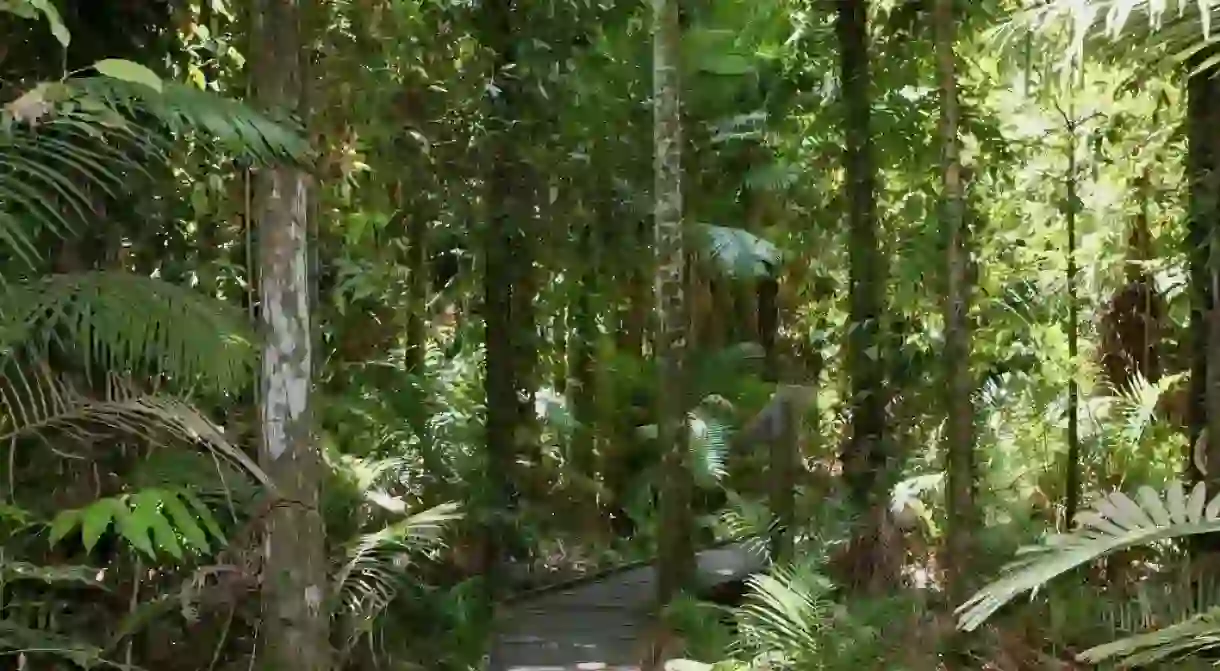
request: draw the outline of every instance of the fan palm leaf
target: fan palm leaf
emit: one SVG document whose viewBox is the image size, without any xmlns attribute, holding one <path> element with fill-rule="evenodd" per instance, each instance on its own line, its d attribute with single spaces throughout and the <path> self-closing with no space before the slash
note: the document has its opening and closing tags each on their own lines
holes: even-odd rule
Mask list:
<svg viewBox="0 0 1220 671">
<path fill-rule="evenodd" d="M 1002 577 L 977 592 L 957 609 L 958 627 L 971 632 L 1018 595 L 1038 588 L 1060 575 L 1118 550 L 1187 536 L 1220 531 L 1220 495 L 1207 502 L 1205 486 L 1199 482 L 1187 496 L 1181 483 L 1173 482 L 1163 496 L 1148 486 L 1139 489 L 1135 500 L 1118 491 L 1099 500 L 1092 509 L 1078 515 L 1079 528 L 1070 533 L 1052 535 L 1041 545 L 1021 549 L 1017 558 L 1004 569 Z"/>
<path fill-rule="evenodd" d="M 409 516 L 373 532 L 361 535 L 346 545 L 342 556 L 338 562 L 333 581 L 335 598 L 339 606 L 339 613 L 346 623 L 349 649 L 372 626 L 378 616 L 397 596 L 405 570 L 410 566 L 413 557 L 442 543 L 441 533 L 448 524 L 462 517 L 458 504 L 447 503 Z"/>
<path fill-rule="evenodd" d="M 1194 653 L 1220 647 L 1220 606 L 1195 615 L 1183 621 L 1154 631 L 1137 634 L 1091 648 L 1078 655 L 1079 661 L 1091 664 L 1099 664 L 1103 662 L 1113 662 L 1127 668 L 1147 665 Z"/>
<path fill-rule="evenodd" d="M 992 34 L 1002 42 L 1015 35 L 1030 33 L 1049 35 L 1066 33 L 1069 37 L 1069 46 L 1065 55 L 1068 59 L 1078 61 L 1082 58 L 1085 44 L 1090 42 L 1113 56 L 1133 57 L 1152 63 L 1174 64 L 1194 60 L 1193 72 L 1202 71 L 1220 62 L 1220 55 L 1196 58 L 1218 41 L 1211 31 L 1215 21 L 1220 15 L 1220 0 L 1052 0 L 1019 12 Z"/>
</svg>

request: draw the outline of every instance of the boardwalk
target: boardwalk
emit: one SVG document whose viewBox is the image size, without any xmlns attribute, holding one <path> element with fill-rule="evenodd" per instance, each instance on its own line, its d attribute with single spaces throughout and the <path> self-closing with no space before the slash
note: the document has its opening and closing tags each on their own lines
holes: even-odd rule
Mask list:
<svg viewBox="0 0 1220 671">
<path fill-rule="evenodd" d="M 513 604 L 502 617 L 492 671 L 635 671 L 646 647 L 643 634 L 648 626 L 647 614 L 655 600 L 655 570 L 652 565 L 609 574 L 603 579 L 538 594 Z M 705 587 L 740 578 L 765 568 L 762 559 L 739 544 L 703 551 L 699 556 L 699 583 Z"/>
</svg>

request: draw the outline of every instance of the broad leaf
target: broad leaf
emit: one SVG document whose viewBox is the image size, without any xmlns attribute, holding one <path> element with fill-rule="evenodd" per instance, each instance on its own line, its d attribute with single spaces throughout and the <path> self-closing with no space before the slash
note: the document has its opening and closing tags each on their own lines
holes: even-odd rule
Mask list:
<svg viewBox="0 0 1220 671">
<path fill-rule="evenodd" d="M 149 68 L 131 61 L 120 59 L 105 59 L 95 63 L 93 67 L 102 75 L 123 81 L 146 86 L 158 93 L 162 93 L 163 87 L 161 79 Z"/>
</svg>

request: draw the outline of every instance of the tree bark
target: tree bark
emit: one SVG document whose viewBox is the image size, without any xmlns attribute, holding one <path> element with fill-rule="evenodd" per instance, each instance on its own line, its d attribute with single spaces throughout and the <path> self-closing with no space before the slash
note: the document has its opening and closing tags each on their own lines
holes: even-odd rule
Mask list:
<svg viewBox="0 0 1220 671">
<path fill-rule="evenodd" d="M 289 166 L 262 170 L 256 176 L 254 209 L 258 220 L 258 243 L 260 318 L 265 335 L 261 374 L 261 465 L 276 485 L 281 501 L 268 513 L 265 532 L 260 668 L 276 671 L 321 671 L 330 668 L 329 614 L 323 607 L 328 590 L 324 524 L 318 509 L 322 464 L 312 431 L 309 402 L 312 382 L 312 333 L 310 328 L 308 254 L 309 179 L 303 171 Z M 259 48 L 253 55 L 252 79 L 255 101 L 264 107 L 302 113 L 304 86 L 302 72 L 301 3 L 296 0 L 259 0 L 255 29 Z"/>
<path fill-rule="evenodd" d="M 867 19 L 869 4 L 866 0 L 839 0 L 836 27 L 839 42 L 845 138 L 845 178 L 844 195 L 848 209 L 850 284 L 850 331 L 847 344 L 846 363 L 851 381 L 851 436 L 842 462 L 854 502 L 862 509 L 870 506 L 878 476 L 888 468 L 884 443 L 885 407 L 886 396 L 883 392 L 884 368 L 881 321 L 884 299 L 885 264 L 879 248 L 875 208 L 875 167 L 872 154 L 869 46 Z"/>
<path fill-rule="evenodd" d="M 953 0 L 937 0 L 934 10 L 937 45 L 937 63 L 941 96 L 941 130 L 943 147 L 942 198 L 942 226 L 946 235 L 946 259 L 947 283 L 944 302 L 945 342 L 943 363 L 946 375 L 946 438 L 950 591 L 956 604 L 967 596 L 972 534 L 976 526 L 974 445 L 975 441 L 973 395 L 975 385 L 971 371 L 971 336 L 969 313 L 972 288 L 969 276 L 970 254 L 966 218 L 964 186 L 960 160 L 959 127 L 960 114 L 957 88 L 955 43 L 956 33 Z"/>
<path fill-rule="evenodd" d="M 689 464 L 688 426 L 681 400 L 685 395 L 685 353 L 688 335 L 686 246 L 683 225 L 682 170 L 682 136 L 679 69 L 681 33 L 678 12 L 678 0 L 653 0 L 653 66 L 655 170 L 655 240 L 658 325 L 655 340 L 655 352 L 660 365 L 658 408 L 659 444 L 663 452 L 664 485 L 660 492 L 660 519 L 658 569 L 658 600 L 666 604 L 691 580 L 694 571 L 692 503 L 693 485 Z"/>
<path fill-rule="evenodd" d="M 1193 451 L 1188 468 L 1196 478 L 1206 480 L 1212 487 L 1220 477 L 1220 392 L 1220 367 L 1214 363 L 1220 360 L 1220 314 L 1216 307 L 1216 287 L 1219 250 L 1215 239 L 1220 230 L 1220 149 L 1213 131 L 1220 119 L 1220 82 L 1211 71 L 1192 77 L 1188 84 L 1188 170 L 1190 181 L 1190 217 L 1187 240 L 1192 300 L 1190 326 L 1192 348 L 1190 423 L 1191 444 L 1202 448 Z"/>
</svg>

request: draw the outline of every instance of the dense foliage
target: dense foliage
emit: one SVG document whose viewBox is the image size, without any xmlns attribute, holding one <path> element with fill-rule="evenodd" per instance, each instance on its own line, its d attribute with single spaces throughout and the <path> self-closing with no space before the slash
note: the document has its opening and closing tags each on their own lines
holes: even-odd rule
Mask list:
<svg viewBox="0 0 1220 671">
<path fill-rule="evenodd" d="M 678 668 L 1030 669 L 1211 664 L 1220 624 L 1213 535 L 1220 527 L 1220 252 L 1220 93 L 1210 0 L 835 0 L 484 1 L 412 0 L 88 2 L 84 0 L 0 0 L 0 666 L 7 668 L 254 669 L 490 668 L 498 604 L 530 590 L 639 560 L 660 562 L 655 650 Z M 723 607 L 693 582 L 694 551 L 742 537 L 770 563 Z"/>
</svg>

